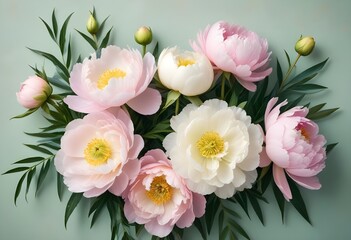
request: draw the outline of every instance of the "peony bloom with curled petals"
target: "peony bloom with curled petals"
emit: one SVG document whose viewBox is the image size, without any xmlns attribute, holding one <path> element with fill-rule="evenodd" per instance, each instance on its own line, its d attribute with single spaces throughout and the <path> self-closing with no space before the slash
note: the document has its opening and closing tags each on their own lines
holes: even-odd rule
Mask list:
<svg viewBox="0 0 351 240">
<path fill-rule="evenodd" d="M 156 70 L 155 60 L 152 54 L 146 53 L 144 57 L 136 50 L 132 50 L 122 49 L 116 46 L 109 46 L 101 50 L 101 55 L 99 59 L 94 53 L 91 58 L 87 58 L 81 63 L 74 65 L 70 78 L 70 85 L 73 91 L 76 95 L 67 96 L 64 101 L 71 109 L 80 112 L 87 113 L 98 112 L 113 107 L 118 107 L 126 104 L 131 108 L 137 112 L 144 115 L 154 114 L 159 108 L 161 104 L 161 96 L 158 91 L 148 87 Z"/>
<path fill-rule="evenodd" d="M 161 53 L 158 60 L 158 74 L 161 82 L 167 87 L 175 91 L 178 91 L 182 94 L 188 96 L 193 96 L 201 94 L 207 91 L 212 85 L 214 78 L 213 68 L 207 57 L 202 53 L 187 51 L 182 51 L 177 47 L 165 48 Z"/>
<path fill-rule="evenodd" d="M 202 194 L 209 194 L 214 192 L 219 198 L 230 198 L 236 191 L 240 191 L 246 188 L 250 188 L 252 184 L 256 179 L 257 175 L 256 169 L 259 164 L 259 154 L 262 148 L 263 136 L 260 126 L 251 123 L 251 119 L 242 108 L 234 107 L 229 107 L 225 101 L 215 99 L 205 101 L 200 107 L 191 104 L 187 105 L 179 115 L 172 117 L 171 122 L 171 126 L 174 132 L 166 136 L 163 142 L 166 152 L 171 159 L 174 170 L 180 175 L 185 178 L 190 189 L 195 192 Z"/>
<path fill-rule="evenodd" d="M 206 201 L 204 196 L 191 192 L 188 188 L 185 182 L 172 168 L 170 161 L 162 150 L 158 149 L 148 151 L 140 160 L 141 166 L 139 174 L 129 186 L 127 191 L 124 194 L 125 203 L 124 208 L 124 213 L 129 222 L 136 222 L 139 224 L 145 224 L 145 229 L 151 234 L 160 237 L 165 237 L 170 233 L 175 225 L 180 228 L 190 227 L 195 219 L 195 217 L 201 217 L 205 212 Z"/>
<path fill-rule="evenodd" d="M 233 74 L 241 85 L 250 91 L 256 91 L 256 86 L 254 83 L 263 79 L 269 75 L 273 69 L 268 67 L 271 52 L 268 52 L 268 44 L 266 40 L 261 38 L 254 32 L 248 30 L 241 26 L 233 25 L 223 21 L 220 21 L 210 26 L 207 26 L 204 31 L 198 33 L 197 42 L 191 42 L 192 48 L 196 51 L 204 53 L 210 60 L 214 66 L 215 69 L 219 69 Z"/>
<path fill-rule="evenodd" d="M 69 191 L 74 192 L 83 192 L 85 197 L 92 197 L 99 196 L 107 190 L 119 197 L 127 187 L 130 180 L 136 176 L 140 168 L 140 164 L 137 157 L 144 145 L 143 140 L 140 135 L 133 135 L 134 128 L 132 122 L 128 114 L 120 108 L 116 108 L 109 111 L 88 114 L 82 119 L 78 119 L 74 120 L 67 125 L 65 134 L 61 137 L 61 148 L 57 153 L 54 161 L 56 169 L 64 178 L 64 182 L 68 187 Z"/>
<path fill-rule="evenodd" d="M 306 118 L 308 112 L 308 108 L 299 107 L 295 107 L 285 112 L 280 114 L 280 108 L 288 103 L 286 100 L 274 107 L 278 100 L 277 98 L 273 98 L 268 103 L 265 114 L 265 125 L 266 133 L 265 140 L 266 146 L 262 153 L 260 167 L 266 167 L 273 161 L 273 176 L 276 184 L 287 200 L 292 199 L 292 195 L 285 173 L 293 180 L 300 185 L 309 189 L 319 189 L 321 186 L 316 175 L 323 170 L 325 166 L 326 152 L 324 146 L 326 143 L 324 136 L 318 134 L 319 129 L 316 123 Z"/>
</svg>

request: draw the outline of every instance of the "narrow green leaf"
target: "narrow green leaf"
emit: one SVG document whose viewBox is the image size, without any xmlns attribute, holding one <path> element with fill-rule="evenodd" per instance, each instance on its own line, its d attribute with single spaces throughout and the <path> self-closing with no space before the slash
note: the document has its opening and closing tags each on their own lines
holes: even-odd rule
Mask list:
<svg viewBox="0 0 351 240">
<path fill-rule="evenodd" d="M 98 39 L 100 38 L 102 33 L 103 33 L 104 27 L 108 18 L 109 18 L 109 16 L 105 18 L 101 23 L 100 25 L 99 23 L 99 29 L 96 35 Z"/>
<path fill-rule="evenodd" d="M 234 195 L 235 200 L 239 203 L 239 204 L 245 212 L 250 219 L 249 211 L 248 210 L 247 195 L 246 196 L 245 192 L 239 192 Z"/>
<path fill-rule="evenodd" d="M 35 176 L 36 169 L 35 167 L 33 168 L 29 171 L 28 170 L 27 180 L 26 189 L 25 196 L 26 201 L 27 199 L 27 195 L 32 181 L 34 174 Z"/>
<path fill-rule="evenodd" d="M 220 200 L 213 194 L 208 197 L 206 207 L 207 210 L 205 216 L 206 223 L 208 234 L 210 234 L 214 221 L 216 215 L 219 208 Z"/>
<path fill-rule="evenodd" d="M 282 221 L 284 224 L 285 208 L 285 199 L 283 195 L 279 189 L 274 182 L 272 185 L 274 195 L 279 207 L 281 214 Z"/>
<path fill-rule="evenodd" d="M 64 223 L 66 229 L 67 227 L 67 223 L 69 218 L 75 209 L 82 198 L 83 194 L 81 193 L 72 193 L 72 194 L 67 204 L 65 212 Z"/>
<path fill-rule="evenodd" d="M 56 39 L 58 31 L 58 27 L 56 18 L 55 13 L 55 8 L 52 13 L 52 20 L 53 32 L 55 36 L 55 40 Z"/>
<path fill-rule="evenodd" d="M 222 240 L 223 239 L 227 239 L 227 237 L 229 233 L 229 227 L 228 226 L 223 229 L 224 230 L 219 231 L 219 238 L 218 239 Z"/>
<path fill-rule="evenodd" d="M 90 228 L 92 228 L 98 218 L 99 214 L 100 216 L 101 210 L 102 210 L 104 205 L 99 205 L 94 211 L 91 222 Z"/>
<path fill-rule="evenodd" d="M 11 118 L 12 119 L 24 118 L 25 117 L 33 113 L 39 109 L 40 108 L 32 108 L 34 109 L 30 109 L 28 110 L 24 113 Z"/>
<path fill-rule="evenodd" d="M 288 63 L 289 69 L 291 66 L 291 62 L 289 54 L 284 50 Z"/>
<path fill-rule="evenodd" d="M 64 64 L 61 63 L 56 57 L 51 54 L 41 51 L 29 48 L 28 49 L 37 54 L 44 57 L 45 58 L 49 60 L 58 68 L 62 71 L 67 78 L 70 76 L 70 75 L 67 69 Z"/>
<path fill-rule="evenodd" d="M 64 90 L 71 91 L 72 91 L 71 88 L 66 81 L 57 74 L 52 77 L 49 77 L 48 79 L 51 84 Z"/>
<path fill-rule="evenodd" d="M 159 46 L 158 42 L 156 42 L 155 46 L 152 52 L 153 56 L 158 56 Z"/>
<path fill-rule="evenodd" d="M 309 108 L 309 114 L 312 114 L 317 112 L 323 108 L 326 104 L 327 103 L 321 103 L 323 104 L 319 104 L 313 107 Z"/>
<path fill-rule="evenodd" d="M 250 240 L 250 238 L 246 232 L 237 222 L 232 219 L 228 219 L 228 223 L 232 226 L 231 227 L 232 232 L 234 228 L 240 235 L 241 235 L 247 239 Z"/>
<path fill-rule="evenodd" d="M 73 14 L 72 12 L 66 19 L 64 22 L 60 31 L 59 44 L 59 48 L 60 46 L 61 53 L 64 53 L 65 44 L 66 40 L 66 33 L 68 24 L 70 19 Z"/>
<path fill-rule="evenodd" d="M 53 155 L 53 153 L 46 149 L 37 145 L 25 144 L 24 145 L 32 149 L 45 154 L 49 155 Z"/>
<path fill-rule="evenodd" d="M 68 70 L 69 69 L 72 61 L 71 44 L 71 39 L 69 39 L 67 50 L 66 62 L 66 66 Z"/>
<path fill-rule="evenodd" d="M 44 146 L 57 151 L 60 149 L 60 145 L 58 144 L 53 143 L 55 142 L 49 142 L 47 143 L 42 143 L 38 145 L 40 146 Z"/>
<path fill-rule="evenodd" d="M 290 201 L 295 208 L 306 221 L 312 225 L 312 224 L 309 217 L 306 206 L 303 199 L 301 194 L 295 182 L 294 182 L 289 178 L 288 177 L 288 181 L 292 194 L 292 198 Z"/>
<path fill-rule="evenodd" d="M 109 41 L 111 30 L 112 32 L 112 26 L 110 29 L 106 34 L 101 43 L 99 47 L 99 49 L 105 48 L 107 45 Z"/>
<path fill-rule="evenodd" d="M 248 198 L 256 214 L 263 225 L 264 225 L 264 223 L 262 211 L 260 206 L 256 198 L 251 195 L 247 193 Z"/>
<path fill-rule="evenodd" d="M 40 170 L 37 182 L 36 190 L 35 195 L 36 197 L 47 175 L 48 171 L 50 167 L 50 161 L 48 160 L 47 162 L 42 164 L 41 170 Z"/>
<path fill-rule="evenodd" d="M 94 50 L 98 49 L 97 48 L 97 45 L 95 41 L 85 34 L 76 29 L 77 32 L 89 43 Z"/>
<path fill-rule="evenodd" d="M 304 79 L 308 78 L 313 75 L 319 72 L 325 65 L 328 60 L 328 57 L 327 59 L 305 70 L 299 74 L 297 75 L 289 81 L 289 84 L 293 84 L 302 81 Z"/>
<path fill-rule="evenodd" d="M 199 106 L 203 103 L 201 99 L 197 96 L 185 96 L 186 98 L 187 99 L 193 104 L 197 106 Z"/>
<path fill-rule="evenodd" d="M 24 133 L 30 136 L 38 137 L 43 138 L 59 137 L 63 135 L 65 133 L 63 132 L 59 131 L 61 132 L 56 132 L 48 133 L 44 132 L 34 133 Z"/>
<path fill-rule="evenodd" d="M 20 179 L 16 187 L 14 198 L 14 203 L 16 206 L 18 196 L 19 196 L 22 186 L 22 184 L 27 174 L 28 173 L 24 173 Z"/>
<path fill-rule="evenodd" d="M 203 239 L 203 240 L 207 240 L 208 238 L 207 232 L 206 225 L 204 217 L 199 218 L 195 219 L 194 224 L 195 227 L 197 228 Z"/>
<path fill-rule="evenodd" d="M 56 182 L 57 184 L 56 183 L 57 187 L 57 193 L 60 201 L 62 201 L 63 194 L 64 190 L 64 186 L 65 186 L 63 182 L 63 176 L 59 173 L 57 172 Z"/>
<path fill-rule="evenodd" d="M 331 144 L 328 144 L 326 148 L 326 152 L 327 154 L 339 143 L 335 143 Z"/>
<path fill-rule="evenodd" d="M 301 93 L 311 94 L 319 92 L 328 88 L 321 85 L 315 84 L 304 84 L 302 85 L 295 85 L 288 89 L 290 90 Z"/>
<path fill-rule="evenodd" d="M 56 39 L 54 33 L 48 24 L 41 18 L 40 19 L 44 24 L 49 34 L 53 40 L 55 43 L 56 41 Z"/>
<path fill-rule="evenodd" d="M 312 120 L 315 120 L 324 118 L 330 115 L 339 109 L 340 108 L 333 108 L 331 109 L 327 109 L 317 112 L 310 114 L 307 115 L 307 119 L 308 118 Z"/>
<path fill-rule="evenodd" d="M 28 170 L 30 167 L 16 167 L 18 168 L 14 168 L 12 169 L 7 171 L 7 172 L 1 174 L 3 175 L 7 174 L 20 172 Z"/>
<path fill-rule="evenodd" d="M 281 66 L 279 61 L 278 60 L 277 58 L 277 81 L 279 84 L 279 88 L 282 83 L 283 78 L 283 74 Z"/>
<path fill-rule="evenodd" d="M 12 164 L 25 164 L 37 162 L 45 160 L 45 158 L 43 157 L 29 157 L 15 162 Z"/>
</svg>

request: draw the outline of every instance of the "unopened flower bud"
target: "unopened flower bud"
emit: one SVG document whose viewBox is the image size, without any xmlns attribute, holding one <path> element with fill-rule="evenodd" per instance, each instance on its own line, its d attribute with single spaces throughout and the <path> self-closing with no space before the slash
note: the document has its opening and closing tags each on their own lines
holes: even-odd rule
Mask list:
<svg viewBox="0 0 351 240">
<path fill-rule="evenodd" d="M 141 45 L 145 46 L 151 43 L 152 39 L 152 32 L 150 27 L 142 26 L 144 27 L 140 27 L 136 32 L 134 36 L 136 42 Z"/>
<path fill-rule="evenodd" d="M 90 14 L 90 16 L 87 22 L 87 26 L 86 24 L 87 30 L 88 32 L 93 35 L 97 33 L 99 29 L 98 23 L 93 15 L 94 14 Z"/>
<path fill-rule="evenodd" d="M 313 50 L 315 45 L 315 42 L 313 37 L 302 37 L 296 42 L 295 47 L 295 51 L 300 54 L 300 55 L 305 56 L 309 55 Z"/>
</svg>

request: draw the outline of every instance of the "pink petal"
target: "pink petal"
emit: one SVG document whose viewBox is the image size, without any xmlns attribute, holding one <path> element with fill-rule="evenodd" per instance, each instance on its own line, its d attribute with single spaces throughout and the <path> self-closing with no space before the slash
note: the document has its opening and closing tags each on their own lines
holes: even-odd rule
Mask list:
<svg viewBox="0 0 351 240">
<path fill-rule="evenodd" d="M 200 217 L 204 215 L 206 206 L 206 200 L 204 196 L 196 193 L 193 193 L 193 209 L 195 216 L 199 218 Z"/>
<path fill-rule="evenodd" d="M 308 189 L 317 190 L 321 188 L 321 185 L 319 181 L 318 177 L 315 176 L 311 177 L 301 177 L 290 174 L 287 171 L 287 173 L 295 182 L 304 187 Z"/>
<path fill-rule="evenodd" d="M 116 177 L 114 183 L 112 185 L 108 190 L 112 193 L 117 196 L 121 196 L 121 195 L 123 192 L 127 187 L 129 182 L 129 177 L 128 179 L 127 175 L 122 172 L 119 176 Z"/>
<path fill-rule="evenodd" d="M 127 105 L 137 112 L 143 115 L 150 115 L 156 113 L 160 107 L 161 103 L 161 94 L 156 90 L 151 88 L 147 88 L 144 92 L 127 102 Z"/>
<path fill-rule="evenodd" d="M 243 87 L 252 92 L 256 91 L 257 87 L 254 83 L 243 80 L 240 80 L 238 77 L 237 79 L 238 81 Z"/>
<path fill-rule="evenodd" d="M 280 190 L 283 194 L 285 199 L 288 201 L 293 198 L 292 197 L 292 196 L 290 188 L 286 178 L 285 172 L 283 168 L 281 168 L 274 164 L 273 167 L 273 174 L 274 180 L 276 184 Z"/>
<path fill-rule="evenodd" d="M 173 225 L 168 224 L 164 225 L 160 225 L 158 224 L 156 219 L 153 219 L 153 221 L 151 221 L 145 224 L 145 229 L 151 234 L 160 237 L 164 237 L 168 235 L 172 230 L 173 229 Z"/>
<path fill-rule="evenodd" d="M 179 228 L 183 228 L 190 227 L 192 224 L 195 218 L 195 217 L 194 213 L 192 209 L 187 209 L 187 211 L 182 214 L 182 215 L 176 223 L 176 224 Z"/>
<path fill-rule="evenodd" d="M 267 149 L 263 148 L 261 153 L 260 154 L 260 160 L 259 167 L 264 168 L 262 167 L 266 167 L 272 162 L 269 158 L 266 152 L 266 150 Z"/>
<path fill-rule="evenodd" d="M 68 106 L 72 110 L 84 113 L 89 113 L 102 111 L 106 109 L 106 106 L 103 106 L 99 105 L 96 103 L 87 99 L 84 99 L 79 96 L 75 96 L 71 95 L 72 96 L 67 96 L 64 100 L 64 101 Z"/>
<path fill-rule="evenodd" d="M 96 197 L 100 195 L 106 191 L 110 186 L 111 185 L 107 185 L 102 188 L 94 188 L 85 192 L 84 192 L 83 196 L 87 198 Z"/>
<path fill-rule="evenodd" d="M 139 135 L 134 135 L 134 138 L 133 145 L 129 150 L 128 154 L 128 158 L 133 159 L 137 158 L 140 152 L 143 148 L 144 146 L 144 142 L 141 136 Z"/>
<path fill-rule="evenodd" d="M 129 179 L 132 179 L 136 177 L 140 170 L 140 162 L 136 159 L 132 160 L 129 160 L 123 167 L 122 171 L 127 175 Z"/>
</svg>

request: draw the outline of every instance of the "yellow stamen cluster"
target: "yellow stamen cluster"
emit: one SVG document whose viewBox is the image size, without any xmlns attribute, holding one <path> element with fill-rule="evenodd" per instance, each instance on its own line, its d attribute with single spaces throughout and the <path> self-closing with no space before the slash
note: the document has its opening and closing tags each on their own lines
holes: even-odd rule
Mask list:
<svg viewBox="0 0 351 240">
<path fill-rule="evenodd" d="M 178 58 L 178 63 L 177 61 L 178 67 L 182 66 L 186 67 L 186 66 L 195 64 L 197 62 L 193 59 L 187 58 Z"/>
<path fill-rule="evenodd" d="M 90 165 L 97 166 L 104 164 L 111 158 L 112 154 L 112 150 L 110 145 L 109 142 L 104 139 L 101 139 L 95 138 L 89 142 L 86 147 L 84 151 L 84 157 L 85 159 Z"/>
<path fill-rule="evenodd" d="M 105 88 L 108 84 L 111 79 L 114 78 L 123 78 L 126 76 L 126 72 L 123 71 L 117 68 L 116 69 L 108 70 L 101 74 L 97 82 L 97 87 L 101 90 Z"/>
<path fill-rule="evenodd" d="M 212 158 L 221 153 L 223 153 L 224 149 L 224 141 L 222 137 L 216 132 L 212 131 L 208 131 L 210 132 L 205 132 L 197 142 L 196 145 L 201 155 L 206 158 Z"/>
<path fill-rule="evenodd" d="M 156 177 L 155 177 L 152 182 L 150 188 L 150 190 L 146 192 L 147 197 L 152 200 L 155 204 L 160 205 L 166 203 L 171 200 L 173 193 L 173 189 L 167 182 L 164 175 Z"/>
</svg>

